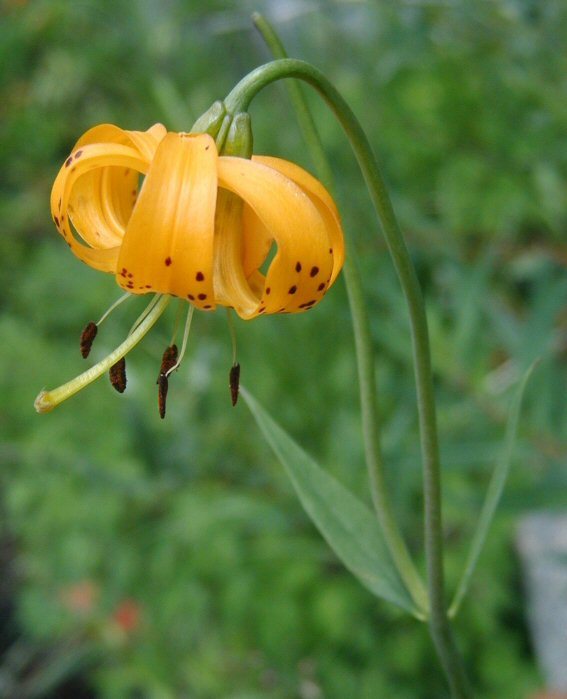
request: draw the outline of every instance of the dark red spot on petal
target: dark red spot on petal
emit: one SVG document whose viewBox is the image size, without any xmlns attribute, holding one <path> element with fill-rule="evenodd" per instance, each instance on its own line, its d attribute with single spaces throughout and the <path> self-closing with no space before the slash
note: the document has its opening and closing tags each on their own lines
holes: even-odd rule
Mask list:
<svg viewBox="0 0 567 699">
<path fill-rule="evenodd" d="M 265 292 L 268 296 L 271 292 L 271 288 L 269 287 L 267 287 L 265 291 Z"/>
<path fill-rule="evenodd" d="M 172 260 L 171 257 L 168 256 L 165 260 L 165 264 L 166 266 L 170 266 L 172 264 Z"/>
<path fill-rule="evenodd" d="M 302 266 L 300 262 L 298 261 L 296 264 L 295 269 L 297 273 L 301 272 Z"/>
<path fill-rule="evenodd" d="M 188 294 L 187 296 L 189 300 L 193 301 L 194 299 L 195 301 L 195 296 L 191 294 Z"/>
<path fill-rule="evenodd" d="M 319 270 L 320 269 L 316 266 L 313 266 L 310 271 L 310 277 L 314 277 L 318 274 Z"/>
<path fill-rule="evenodd" d="M 297 287 L 298 286 L 294 285 L 293 286 L 292 285 L 288 291 L 288 294 L 295 294 L 297 290 Z"/>
<path fill-rule="evenodd" d="M 326 284 L 324 281 L 323 283 L 319 284 L 318 289 L 318 291 L 322 291 L 325 288 Z"/>
<path fill-rule="evenodd" d="M 207 304 L 203 306 L 204 309 L 208 309 L 207 310 L 212 308 L 213 307 L 209 304 Z"/>
<path fill-rule="evenodd" d="M 75 158 L 76 159 L 80 157 L 84 151 L 80 150 L 76 152 L 74 156 Z"/>
<path fill-rule="evenodd" d="M 199 270 L 196 274 L 196 280 L 200 282 L 204 281 L 205 277 L 203 273 L 200 271 Z"/>
<path fill-rule="evenodd" d="M 65 163 L 65 167 L 69 167 L 71 164 L 73 159 L 71 155 L 66 161 Z"/>
<path fill-rule="evenodd" d="M 198 294 L 198 299 L 201 300 L 205 300 L 207 297 L 207 295 L 203 293 L 199 293 L 201 294 Z"/>
</svg>

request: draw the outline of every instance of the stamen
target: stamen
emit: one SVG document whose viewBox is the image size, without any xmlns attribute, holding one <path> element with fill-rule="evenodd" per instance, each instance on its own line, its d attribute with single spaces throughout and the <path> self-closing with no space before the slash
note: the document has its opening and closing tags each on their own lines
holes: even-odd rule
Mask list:
<svg viewBox="0 0 567 699">
<path fill-rule="evenodd" d="M 106 372 L 131 350 L 147 333 L 163 313 L 172 298 L 167 295 L 158 295 L 149 303 L 143 318 L 128 336 L 125 341 L 106 357 L 97 364 L 70 381 L 51 391 L 41 391 L 35 401 L 35 407 L 38 412 L 48 412 L 92 382 Z"/>
<path fill-rule="evenodd" d="M 181 320 L 181 317 L 185 309 L 185 302 L 179 300 L 176 314 L 175 318 L 174 327 L 170 344 L 172 347 L 175 343 Z"/>
<path fill-rule="evenodd" d="M 99 326 L 112 312 L 128 298 L 132 296 L 131 294 L 127 292 L 117 299 L 107 310 L 102 316 L 99 320 L 96 325 Z"/>
<path fill-rule="evenodd" d="M 86 359 L 89 355 L 94 341 L 96 337 L 98 330 L 97 324 L 91 321 L 86 325 L 81 334 L 80 341 L 80 350 L 82 357 Z"/>
<path fill-rule="evenodd" d="M 125 293 L 110 306 L 97 323 L 89 322 L 82 331 L 80 341 L 80 349 L 82 357 L 86 359 L 89 355 L 98 331 L 98 327 L 110 314 L 110 313 L 124 301 L 132 295 L 129 293 Z"/>
<path fill-rule="evenodd" d="M 132 335 L 135 331 L 142 323 L 146 318 L 153 310 L 154 306 L 158 303 L 158 300 L 162 297 L 158 294 L 156 294 L 133 324 L 129 331 L 128 336 Z"/>
<path fill-rule="evenodd" d="M 236 335 L 232 313 L 230 308 L 227 308 L 227 318 L 232 347 L 232 359 L 233 363 L 229 375 L 229 384 L 232 406 L 236 406 L 238 400 L 240 375 L 240 364 L 236 361 L 237 349 Z"/>
<path fill-rule="evenodd" d="M 176 370 L 180 365 L 184 356 L 186 350 L 190 328 L 195 307 L 190 303 L 186 320 L 182 342 L 181 350 L 178 358 L 175 362 L 165 373 L 166 378 L 170 376 L 172 372 Z"/>
<path fill-rule="evenodd" d="M 230 389 L 232 406 L 236 406 L 238 399 L 239 392 L 240 370 L 240 363 L 235 363 L 231 368 L 229 378 L 229 385 Z"/>
<path fill-rule="evenodd" d="M 126 375 L 126 361 L 123 356 L 117 363 L 110 367 L 109 374 L 110 382 L 117 392 L 122 393 L 125 391 L 127 382 Z"/>
<path fill-rule="evenodd" d="M 232 348 L 232 357 L 233 365 L 237 364 L 236 363 L 237 347 L 236 334 L 234 324 L 233 315 L 231 309 L 227 307 L 227 321 L 231 340 Z"/>
<path fill-rule="evenodd" d="M 167 347 L 163 354 L 160 370 L 157 381 L 158 387 L 158 405 L 160 417 L 164 419 L 166 411 L 166 401 L 168 389 L 168 372 L 176 363 L 178 355 L 178 350 L 177 345 L 173 344 L 171 346 Z"/>
<path fill-rule="evenodd" d="M 179 311 L 176 320 L 176 326 L 172 338 L 172 343 L 163 353 L 161 366 L 157 381 L 158 387 L 158 405 L 160 417 L 164 420 L 166 412 L 166 401 L 169 385 L 169 375 L 178 368 L 182 360 L 186 350 L 189 333 L 194 310 L 194 306 L 190 305 L 187 315 L 182 343 L 181 351 L 178 355 L 178 350 L 177 346 L 174 342 L 177 332 L 179 321 Z"/>
<path fill-rule="evenodd" d="M 168 390 L 168 379 L 166 374 L 160 374 L 158 378 L 158 405 L 160 418 L 163 419 L 165 418 L 166 410 L 166 401 Z"/>
<path fill-rule="evenodd" d="M 175 365 L 178 357 L 178 350 L 177 345 L 173 344 L 171 346 L 167 347 L 162 356 L 162 361 L 160 369 L 160 374 L 167 374 L 171 368 Z"/>
</svg>

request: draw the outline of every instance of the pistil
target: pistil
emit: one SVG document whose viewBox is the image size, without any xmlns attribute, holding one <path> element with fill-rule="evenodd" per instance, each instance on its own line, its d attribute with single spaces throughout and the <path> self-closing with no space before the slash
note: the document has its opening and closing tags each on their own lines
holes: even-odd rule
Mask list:
<svg viewBox="0 0 567 699">
<path fill-rule="evenodd" d="M 142 319 L 131 332 L 123 343 L 98 363 L 70 381 L 50 391 L 41 391 L 34 403 L 36 410 L 41 413 L 50 411 L 65 400 L 72 396 L 105 373 L 129 352 L 142 339 L 158 320 L 165 310 L 171 299 L 168 295 L 157 295 L 148 305 Z"/>
</svg>

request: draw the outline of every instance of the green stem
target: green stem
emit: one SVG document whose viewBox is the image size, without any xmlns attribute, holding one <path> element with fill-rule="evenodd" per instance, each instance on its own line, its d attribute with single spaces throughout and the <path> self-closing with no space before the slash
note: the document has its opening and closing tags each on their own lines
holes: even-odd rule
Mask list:
<svg viewBox="0 0 567 699">
<path fill-rule="evenodd" d="M 296 78 L 307 82 L 321 95 L 343 127 L 359 164 L 384 233 L 409 309 L 417 393 L 423 466 L 425 517 L 425 547 L 427 562 L 430 609 L 430 632 L 448 679 L 454 699 L 469 699 L 471 694 L 446 611 L 443 556 L 440 473 L 440 464 L 428 330 L 424 304 L 417 276 L 368 140 L 353 112 L 340 94 L 321 72 L 309 64 L 295 59 L 280 59 L 259 67 L 241 80 L 224 101 L 228 112 L 235 113 L 246 110 L 254 96 L 267 85 L 279 79 Z"/>
<path fill-rule="evenodd" d="M 348 250 L 343 271 L 351 312 L 354 333 L 366 462 L 368 471 L 372 501 L 389 550 L 400 576 L 417 606 L 416 616 L 422 620 L 428 616 L 428 603 L 427 594 L 421 578 L 414 564 L 398 526 L 387 491 L 380 440 L 380 425 L 370 326 L 360 275 L 353 249 Z M 319 176 L 329 190 L 333 190 L 333 175 L 312 117 L 297 81 L 288 81 L 287 87 L 303 134 Z M 272 27 L 258 12 L 251 17 L 274 56 L 278 58 L 286 58 L 285 48 Z"/>
</svg>

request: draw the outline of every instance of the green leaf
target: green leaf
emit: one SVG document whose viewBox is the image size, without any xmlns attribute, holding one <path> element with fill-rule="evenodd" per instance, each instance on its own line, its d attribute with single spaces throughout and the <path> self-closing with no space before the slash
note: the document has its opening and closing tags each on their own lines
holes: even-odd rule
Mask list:
<svg viewBox="0 0 567 699">
<path fill-rule="evenodd" d="M 373 593 L 399 606 L 415 615 L 419 615 L 405 587 L 399 577 L 387 550 L 376 518 L 369 508 L 357 498 L 336 479 L 323 470 L 266 412 L 262 407 L 242 386 L 241 393 L 269 444 L 281 462 L 290 478 L 304 508 L 323 536 L 345 566 Z"/>
<path fill-rule="evenodd" d="M 512 400 L 506 428 L 505 442 L 502 455 L 496 466 L 489 484 L 486 496 L 468 556 L 464 571 L 449 611 L 449 617 L 455 616 L 466 593 L 478 561 L 503 492 L 510 468 L 516 442 L 521 406 L 526 386 L 533 371 L 539 360 L 532 363 L 519 382 Z"/>
</svg>

